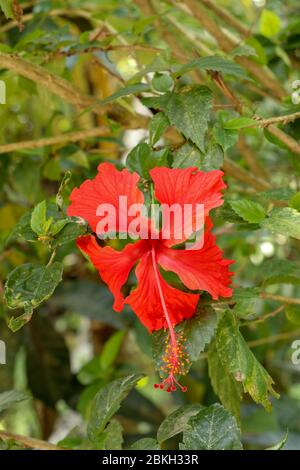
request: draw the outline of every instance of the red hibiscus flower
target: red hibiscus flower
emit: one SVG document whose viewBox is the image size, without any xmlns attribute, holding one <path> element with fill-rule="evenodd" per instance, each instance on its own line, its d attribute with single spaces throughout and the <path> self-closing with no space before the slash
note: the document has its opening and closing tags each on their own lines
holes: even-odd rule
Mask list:
<svg viewBox="0 0 300 470">
<path fill-rule="evenodd" d="M 215 299 L 232 296 L 229 266 L 233 261 L 222 259 L 222 252 L 215 243 L 215 238 L 211 232 L 212 225 L 208 215 L 210 210 L 223 204 L 221 190 L 226 187 L 222 179 L 223 172 L 217 170 L 205 173 L 193 168 L 182 169 L 154 168 L 150 172 L 154 187 L 155 199 L 161 204 L 168 206 L 175 204 L 181 207 L 189 203 L 193 208 L 198 204 L 203 204 L 205 221 L 204 241 L 199 249 L 175 249 L 174 246 L 185 240 L 194 231 L 196 212 L 192 210 L 188 224 L 182 220 L 187 228 L 183 235 L 178 235 L 173 217 L 164 221 L 161 229 L 155 236 L 128 243 L 121 252 L 109 246 L 100 247 L 94 235 L 80 237 L 77 242 L 80 249 L 87 254 L 114 296 L 114 309 L 120 312 L 125 304 L 129 304 L 140 320 L 151 332 L 166 327 L 169 331 L 169 338 L 164 357 L 166 378 L 158 387 L 171 391 L 176 390 L 176 385 L 185 390 L 177 381 L 175 376 L 184 374 L 186 358 L 184 352 L 184 339 L 176 336 L 174 326 L 183 320 L 194 316 L 200 295 L 197 291 L 206 291 Z M 70 196 L 71 204 L 68 209 L 68 215 L 81 217 L 87 221 L 93 231 L 99 236 L 99 223 L 104 216 L 97 211 L 100 204 L 109 204 L 116 208 L 115 231 L 130 234 L 130 225 L 135 217 L 127 214 L 125 219 L 119 204 L 120 196 L 126 196 L 128 205 L 144 204 L 144 196 L 138 187 L 139 176 L 126 170 L 119 171 L 110 163 L 99 164 L 97 176 L 92 180 L 86 180 L 79 188 L 75 188 Z M 174 272 L 188 289 L 197 293 L 184 292 L 169 285 L 163 277 L 159 268 Z M 136 263 L 137 286 L 125 299 L 122 289 Z M 149 235 L 155 231 L 149 220 L 145 219 Z M 170 235 L 167 239 L 163 236 L 166 232 Z"/>
</svg>

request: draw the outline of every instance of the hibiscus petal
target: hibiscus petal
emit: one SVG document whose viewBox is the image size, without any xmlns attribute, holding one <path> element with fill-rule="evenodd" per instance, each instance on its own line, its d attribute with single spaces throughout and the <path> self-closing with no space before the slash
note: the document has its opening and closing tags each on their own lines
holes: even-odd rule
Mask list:
<svg viewBox="0 0 300 470">
<path fill-rule="evenodd" d="M 128 226 L 133 217 L 127 217 L 127 208 L 134 204 L 144 204 L 144 196 L 137 186 L 139 179 L 138 173 L 130 173 L 126 168 L 119 172 L 112 163 L 103 163 L 98 166 L 98 175 L 92 180 L 86 180 L 80 187 L 73 190 L 70 197 L 71 203 L 67 210 L 68 216 L 74 216 L 81 217 L 88 222 L 94 232 L 98 235 L 105 232 L 96 227 L 103 217 L 102 215 L 95 215 L 100 204 L 110 205 L 115 209 L 116 217 L 114 227 L 115 231 L 127 232 Z M 127 196 L 127 206 L 121 204 L 120 218 L 119 215 L 119 208 L 120 196 Z M 123 225 L 121 218 L 125 221 Z"/>
<path fill-rule="evenodd" d="M 199 171 L 197 168 L 173 169 L 161 167 L 152 169 L 150 173 L 155 185 L 155 197 L 159 202 L 168 206 L 177 205 L 183 216 L 167 217 L 163 210 L 163 218 L 164 222 L 162 232 L 162 238 L 169 239 L 168 246 L 180 243 L 188 238 L 194 232 L 200 228 L 204 221 L 210 210 L 219 206 L 223 203 L 221 190 L 227 187 L 222 179 L 223 172 L 218 170 L 207 172 Z M 191 205 L 192 212 L 188 219 L 184 221 L 184 211 L 187 211 L 187 204 Z M 203 204 L 203 211 L 202 218 L 197 210 L 197 205 Z"/>
<path fill-rule="evenodd" d="M 138 282 L 137 288 L 134 289 L 126 299 L 125 303 L 129 304 L 140 320 L 150 331 L 168 327 L 164 313 L 155 276 L 151 252 L 147 252 L 141 259 L 136 269 L 136 274 Z M 172 325 L 175 325 L 183 320 L 193 316 L 200 296 L 197 294 L 191 294 L 183 292 L 169 285 L 162 277 L 160 273 L 158 273 L 159 278 L 166 306 Z"/>
<path fill-rule="evenodd" d="M 161 244 L 157 254 L 157 261 L 164 270 L 175 272 L 179 277 L 186 287 L 192 290 L 203 290 L 209 292 L 214 300 L 220 297 L 232 297 L 232 289 L 230 288 L 232 272 L 229 271 L 229 267 L 234 261 L 223 259 L 222 252 L 215 243 L 215 238 L 210 231 L 206 229 L 204 239 L 204 243 L 202 248 L 194 250 L 175 250 L 165 245 Z"/>
<path fill-rule="evenodd" d="M 107 284 L 115 299 L 113 308 L 117 311 L 121 311 L 124 305 L 124 297 L 121 289 L 127 280 L 130 272 L 138 260 L 145 252 L 149 247 L 148 243 L 144 240 L 141 240 L 135 243 L 128 243 L 122 251 L 118 251 L 108 246 L 103 248 L 99 246 L 94 236 L 87 236 L 79 237 L 77 240 L 77 244 L 80 249 L 89 256 L 91 261 L 98 271 L 103 281 Z"/>
</svg>

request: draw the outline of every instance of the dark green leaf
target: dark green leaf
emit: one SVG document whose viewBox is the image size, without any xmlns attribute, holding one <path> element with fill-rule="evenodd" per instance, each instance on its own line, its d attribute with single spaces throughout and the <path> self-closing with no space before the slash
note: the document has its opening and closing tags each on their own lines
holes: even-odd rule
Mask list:
<svg viewBox="0 0 300 470">
<path fill-rule="evenodd" d="M 226 311 L 219 323 L 216 338 L 216 345 L 218 354 L 223 364 L 224 370 L 231 374 L 237 381 L 242 383 L 245 392 L 249 393 L 255 402 L 261 404 L 268 410 L 272 407 L 268 397 L 269 393 L 276 397 L 279 397 L 272 387 L 273 381 L 267 372 L 257 360 L 245 341 L 239 330 L 239 325 L 236 317 L 231 311 Z"/>
<path fill-rule="evenodd" d="M 208 366 L 209 374 L 214 391 L 221 401 L 224 407 L 230 411 L 234 415 L 239 422 L 240 420 L 240 411 L 241 397 L 242 393 L 241 384 L 236 381 L 230 374 L 222 372 L 223 368 L 223 364 L 218 354 L 218 352 L 214 341 L 210 347 L 208 353 Z"/>
<path fill-rule="evenodd" d="M 195 416 L 191 418 L 189 422 L 190 426 L 189 430 L 184 431 L 183 436 L 183 443 L 179 445 L 181 450 L 242 450 L 241 437 L 241 432 L 234 417 L 219 404 L 213 404 L 212 406 L 203 409 Z"/>
<path fill-rule="evenodd" d="M 155 439 L 151 438 L 142 438 L 131 445 L 130 450 L 135 450 L 133 451 L 142 450 L 160 450 L 160 449 L 159 445 Z"/>
<path fill-rule="evenodd" d="M 154 115 L 150 122 L 149 128 L 149 132 L 150 146 L 154 146 L 158 141 L 170 124 L 168 119 L 164 113 L 163 112 L 159 112 Z"/>
<path fill-rule="evenodd" d="M 176 326 L 175 330 L 177 334 L 183 333 L 183 334 L 186 339 L 185 344 L 186 352 L 192 362 L 198 360 L 202 351 L 204 350 L 206 345 L 209 344 L 214 334 L 217 324 L 217 317 L 215 311 L 210 307 L 199 307 L 197 315 L 190 319 L 182 322 Z M 166 341 L 168 333 L 163 330 L 160 330 L 152 334 L 153 344 L 153 357 L 156 365 L 156 369 L 160 371 L 162 364 L 162 358 L 164 354 Z"/>
<path fill-rule="evenodd" d="M 176 435 L 181 433 L 187 429 L 190 418 L 198 414 L 201 409 L 203 408 L 202 405 L 194 404 L 189 405 L 185 405 L 179 408 L 166 417 L 159 427 L 157 435 L 158 442 L 161 443 L 171 438 Z"/>
<path fill-rule="evenodd" d="M 125 399 L 129 392 L 138 382 L 143 376 L 142 374 L 134 374 L 114 381 L 104 387 L 96 394 L 93 405 L 91 418 L 88 424 L 88 436 L 91 441 L 96 441 L 99 436 L 104 430 L 107 424 L 119 409 L 122 401 Z"/>
<path fill-rule="evenodd" d="M 150 175 L 149 172 L 152 168 L 157 167 L 168 166 L 168 158 L 169 152 L 167 148 L 160 150 L 152 150 L 148 144 L 144 143 L 140 143 L 127 155 L 126 165 L 129 170 L 133 172 L 137 172 L 141 176 L 146 179 L 150 179 Z"/>
<path fill-rule="evenodd" d="M 195 143 L 200 150 L 204 152 L 205 149 L 204 140 L 210 116 L 210 112 L 212 105 L 212 96 L 211 92 L 207 87 L 201 86 L 195 86 L 192 88 L 185 89 L 178 93 L 170 93 L 164 96 L 164 100 L 162 103 L 162 108 L 169 119 L 170 123 L 176 127 L 185 137 Z"/>
<path fill-rule="evenodd" d="M 20 308 L 25 308 L 25 313 L 29 313 L 52 295 L 55 289 L 62 279 L 63 266 L 58 261 L 49 266 L 43 266 L 30 263 L 22 265 L 14 269 L 8 276 L 5 286 L 5 297 L 8 307 L 13 309 Z"/>
</svg>

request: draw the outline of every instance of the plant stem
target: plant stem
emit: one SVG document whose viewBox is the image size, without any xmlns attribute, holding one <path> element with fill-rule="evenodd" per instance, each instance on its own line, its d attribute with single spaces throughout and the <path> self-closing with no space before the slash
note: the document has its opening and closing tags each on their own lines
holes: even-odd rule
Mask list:
<svg viewBox="0 0 300 470">
<path fill-rule="evenodd" d="M 23 446 L 23 447 L 31 449 L 48 450 L 54 450 L 56 451 L 61 450 L 65 450 L 55 445 L 42 440 L 37 439 L 8 432 L 4 431 L 0 431 L 0 439 L 7 440 L 12 440 L 17 442 Z"/>
</svg>

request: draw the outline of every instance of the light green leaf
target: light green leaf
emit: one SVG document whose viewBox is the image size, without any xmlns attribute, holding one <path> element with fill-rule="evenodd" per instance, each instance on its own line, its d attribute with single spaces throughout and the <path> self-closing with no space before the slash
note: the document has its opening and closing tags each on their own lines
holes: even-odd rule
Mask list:
<svg viewBox="0 0 300 470">
<path fill-rule="evenodd" d="M 246 221 L 250 223 L 258 223 L 262 222 L 265 218 L 266 214 L 265 210 L 262 205 L 254 201 L 243 199 L 235 201 L 229 201 L 232 208 L 236 213 Z"/>
<path fill-rule="evenodd" d="M 0 7 L 7 19 L 8 18 L 14 18 L 13 10 L 12 8 L 13 0 L 0 0 Z"/>
<path fill-rule="evenodd" d="M 168 119 L 164 113 L 163 112 L 159 112 L 154 115 L 150 122 L 149 129 L 149 134 L 150 145 L 153 146 L 156 144 L 170 124 Z"/>
<path fill-rule="evenodd" d="M 19 402 L 26 400 L 28 400 L 30 397 L 19 391 L 15 390 L 11 390 L 0 393 L 0 413 L 5 410 L 9 408 L 13 405 Z"/>
<path fill-rule="evenodd" d="M 223 148 L 224 152 L 230 148 L 231 147 L 235 145 L 238 139 L 238 132 L 235 130 L 226 129 L 221 126 L 222 125 L 216 124 L 213 128 L 213 135 L 217 143 Z"/>
<path fill-rule="evenodd" d="M 123 378 L 115 380 L 99 390 L 95 397 L 92 408 L 91 418 L 88 424 L 88 436 L 91 441 L 97 441 L 98 438 L 104 430 L 107 424 L 118 410 L 120 408 L 121 402 L 125 399 L 129 392 L 138 382 L 143 376 L 143 374 L 134 374 Z"/>
<path fill-rule="evenodd" d="M 130 450 L 135 450 L 133 451 L 142 450 L 160 450 L 160 449 L 159 445 L 155 439 L 151 438 L 142 438 L 131 445 Z"/>
<path fill-rule="evenodd" d="M 300 213 L 296 210 L 292 208 L 274 208 L 269 215 L 269 217 L 264 220 L 261 225 L 264 229 L 268 229 L 272 232 L 277 233 L 284 235 L 293 237 L 300 240 Z"/>
<path fill-rule="evenodd" d="M 195 143 L 201 151 L 205 151 L 204 139 L 208 125 L 212 103 L 212 93 L 207 87 L 201 86 L 194 86 L 194 87 L 182 90 L 180 93 L 171 93 L 164 95 L 164 99 L 162 102 L 162 108 L 169 119 L 170 123 L 176 127 L 185 137 Z"/>
<path fill-rule="evenodd" d="M 240 419 L 240 407 L 242 392 L 241 384 L 234 379 L 229 373 L 223 373 L 223 365 L 218 353 L 215 342 L 213 342 L 210 346 L 208 353 L 208 369 L 211 382 L 214 391 L 221 401 L 224 407 L 234 415 L 239 423 Z"/>
<path fill-rule="evenodd" d="M 125 331 L 120 330 L 111 336 L 106 342 L 101 352 L 100 359 L 100 366 L 103 370 L 108 368 L 113 364 L 116 359 L 122 345 L 123 339 L 124 339 Z"/>
<path fill-rule="evenodd" d="M 173 75 L 174 77 L 178 77 L 192 70 L 198 69 L 199 70 L 210 70 L 222 73 L 223 74 L 230 75 L 245 79 L 250 79 L 245 71 L 241 66 L 230 60 L 217 56 L 202 57 L 204 58 L 195 59 L 180 67 Z"/>
<path fill-rule="evenodd" d="M 264 9 L 261 14 L 260 18 L 259 27 L 260 33 L 266 37 L 271 38 L 277 35 L 279 32 L 281 28 L 281 22 L 280 18 L 277 14 L 270 10 L 266 9 Z"/>
<path fill-rule="evenodd" d="M 196 416 L 203 407 L 203 406 L 196 404 L 192 404 L 190 405 L 185 405 L 179 408 L 166 417 L 159 427 L 157 435 L 157 438 L 160 444 L 161 443 L 184 431 L 188 428 L 188 423 L 191 417 Z"/>
<path fill-rule="evenodd" d="M 288 435 L 288 429 L 285 435 L 282 440 L 281 440 L 276 444 L 275 445 L 270 447 L 264 450 L 282 450 L 285 445 L 287 441 Z"/>
<path fill-rule="evenodd" d="M 294 305 L 287 305 L 285 309 L 285 314 L 287 318 L 292 324 L 296 325 L 300 325 L 300 306 Z"/>
<path fill-rule="evenodd" d="M 47 232 L 47 228 L 49 228 L 49 225 L 47 223 L 47 205 L 45 200 L 36 205 L 32 212 L 31 219 L 31 228 L 38 236 L 45 235 Z"/>
<path fill-rule="evenodd" d="M 188 142 L 187 142 L 173 153 L 173 159 L 172 168 L 187 168 L 193 166 L 197 166 L 200 170 L 203 158 L 203 155 L 198 148 L 194 145 Z"/>
<path fill-rule="evenodd" d="M 253 119 L 246 117 L 242 117 L 238 118 L 234 118 L 228 121 L 223 124 L 225 129 L 232 130 L 256 126 L 259 123 Z"/>
<path fill-rule="evenodd" d="M 195 416 L 191 418 L 189 422 L 190 426 L 189 430 L 184 431 L 183 436 L 183 443 L 179 445 L 181 450 L 242 450 L 241 437 L 241 432 L 234 417 L 219 404 L 213 404 L 212 406 L 203 409 Z"/>
<path fill-rule="evenodd" d="M 216 345 L 218 354 L 223 364 L 224 370 L 231 374 L 236 380 L 242 384 L 245 393 L 249 393 L 254 401 L 263 405 L 267 410 L 271 410 L 271 404 L 268 397 L 269 393 L 276 397 L 278 397 L 272 386 L 274 382 L 267 372 L 257 360 L 245 341 L 239 330 L 239 325 L 236 316 L 230 311 L 226 311 L 219 323 L 216 338 Z"/>
<path fill-rule="evenodd" d="M 163 92 L 163 93 L 168 91 L 172 88 L 174 84 L 173 80 L 171 76 L 165 73 L 155 73 L 153 78 L 152 81 L 152 85 L 155 90 L 159 92 Z"/>
<path fill-rule="evenodd" d="M 289 202 L 289 207 L 290 207 L 300 212 L 300 192 L 295 193 Z"/>
</svg>

